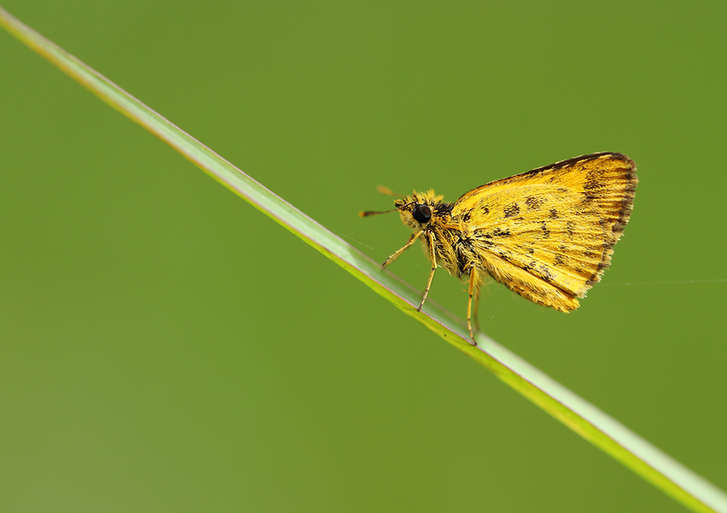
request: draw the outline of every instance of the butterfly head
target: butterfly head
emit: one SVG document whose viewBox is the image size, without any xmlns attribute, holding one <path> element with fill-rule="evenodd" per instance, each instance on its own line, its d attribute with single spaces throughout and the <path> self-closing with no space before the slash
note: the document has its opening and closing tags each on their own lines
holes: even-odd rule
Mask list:
<svg viewBox="0 0 727 513">
<path fill-rule="evenodd" d="M 412 194 L 404 196 L 394 201 L 394 209 L 382 211 L 364 211 L 358 214 L 363 217 L 399 211 L 401 222 L 415 231 L 420 231 L 437 220 L 449 214 L 451 210 L 451 205 L 446 203 L 442 202 L 442 196 L 437 194 L 432 190 L 428 190 L 424 192 L 418 192 L 414 191 Z"/>
<path fill-rule="evenodd" d="M 412 194 L 396 200 L 394 203 L 395 209 L 399 212 L 402 223 L 415 230 L 420 230 L 428 225 L 441 209 L 442 201 L 442 195 L 436 195 L 432 189 L 424 192 L 413 192 Z"/>
</svg>

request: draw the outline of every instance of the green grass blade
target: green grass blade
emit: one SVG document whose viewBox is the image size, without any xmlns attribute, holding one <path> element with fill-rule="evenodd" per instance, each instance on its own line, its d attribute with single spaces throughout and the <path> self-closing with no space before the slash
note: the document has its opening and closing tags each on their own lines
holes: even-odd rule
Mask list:
<svg viewBox="0 0 727 513">
<path fill-rule="evenodd" d="M 612 456 L 675 499 L 694 511 L 727 513 L 727 495 L 656 448 L 601 411 L 492 340 L 480 334 L 476 348 L 469 344 L 460 323 L 451 319 L 441 310 L 430 304 L 421 313 L 415 310 L 418 299 L 416 292 L 387 272 L 382 272 L 379 265 L 370 258 L 238 169 L 229 162 L 107 79 L 0 8 L 0 24 L 19 40 L 37 52 L 110 105 L 157 136 L 225 186 L 346 270 L 411 317 L 422 323 L 461 351 L 479 362 L 506 383 L 581 436 Z"/>
</svg>

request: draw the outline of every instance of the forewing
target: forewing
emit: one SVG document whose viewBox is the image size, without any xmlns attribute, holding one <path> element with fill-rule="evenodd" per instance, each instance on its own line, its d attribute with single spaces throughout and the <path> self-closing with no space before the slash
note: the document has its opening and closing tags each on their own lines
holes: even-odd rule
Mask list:
<svg viewBox="0 0 727 513">
<path fill-rule="evenodd" d="M 463 195 L 453 204 L 452 221 L 464 232 L 480 258 L 483 266 L 494 278 L 528 299 L 564 311 L 569 311 L 578 307 L 578 301 L 594 283 L 599 281 L 604 270 L 609 266 L 614 245 L 619 239 L 630 216 L 637 180 L 634 163 L 624 155 L 613 153 L 601 153 L 579 157 L 486 184 Z"/>
</svg>

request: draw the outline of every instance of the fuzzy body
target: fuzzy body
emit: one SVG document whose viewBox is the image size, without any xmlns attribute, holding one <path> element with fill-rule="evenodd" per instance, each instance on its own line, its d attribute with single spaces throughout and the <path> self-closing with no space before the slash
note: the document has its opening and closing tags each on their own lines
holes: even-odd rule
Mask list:
<svg viewBox="0 0 727 513">
<path fill-rule="evenodd" d="M 435 255 L 437 265 L 443 267 L 452 275 L 460 279 L 465 279 L 471 266 L 476 264 L 476 254 L 473 247 L 469 228 L 459 220 L 454 220 L 451 213 L 452 205 L 442 201 L 442 196 L 436 195 L 432 189 L 424 192 L 415 192 L 411 195 L 405 197 L 395 204 L 399 209 L 400 217 L 403 223 L 416 231 L 423 229 L 426 235 L 420 238 L 425 248 L 425 255 Z M 430 221 L 423 226 L 413 218 L 410 208 L 399 208 L 405 205 L 426 205 L 430 207 L 432 214 Z M 434 244 L 434 252 L 431 251 L 431 242 L 430 232 L 433 236 Z"/>
<path fill-rule="evenodd" d="M 578 298 L 583 297 L 588 289 L 599 280 L 610 263 L 614 245 L 619 239 L 630 216 L 637 180 L 634 163 L 624 155 L 613 153 L 600 153 L 574 158 L 486 184 L 466 193 L 453 203 L 445 203 L 434 191 L 416 192 L 394 202 L 402 221 L 416 233 L 421 232 L 427 255 L 456 278 L 469 279 L 477 289 L 485 273 L 527 299 L 566 312 L 579 307 Z"/>
</svg>

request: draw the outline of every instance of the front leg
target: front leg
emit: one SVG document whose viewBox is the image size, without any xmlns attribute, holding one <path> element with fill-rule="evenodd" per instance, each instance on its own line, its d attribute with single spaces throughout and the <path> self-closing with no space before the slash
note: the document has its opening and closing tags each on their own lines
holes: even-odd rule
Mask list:
<svg viewBox="0 0 727 513">
<path fill-rule="evenodd" d="M 420 231 L 412 234 L 407 242 L 404 246 L 388 257 L 385 260 L 382 265 L 382 269 L 384 269 L 391 263 L 398 258 L 401 254 L 415 243 L 418 238 L 425 231 L 421 230 Z"/>
<path fill-rule="evenodd" d="M 426 300 L 428 295 L 433 278 L 435 272 L 437 268 L 435 248 L 435 237 L 433 232 L 429 232 L 428 235 L 429 240 L 430 258 L 432 263 L 430 272 L 426 286 L 424 291 L 423 296 L 416 310 L 420 312 Z"/>
</svg>

